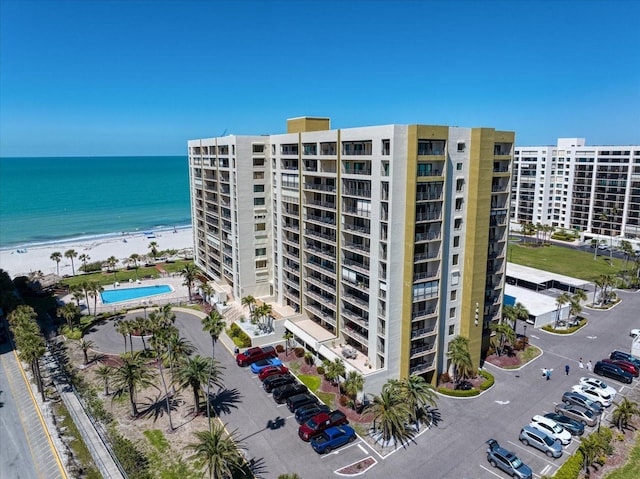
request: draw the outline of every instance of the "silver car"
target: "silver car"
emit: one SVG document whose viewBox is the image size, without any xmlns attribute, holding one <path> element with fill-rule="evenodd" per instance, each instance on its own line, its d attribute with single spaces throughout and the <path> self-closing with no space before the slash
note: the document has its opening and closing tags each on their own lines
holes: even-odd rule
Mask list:
<svg viewBox="0 0 640 479">
<path fill-rule="evenodd" d="M 542 451 L 550 457 L 557 458 L 561 457 L 563 451 L 560 440 L 555 439 L 544 432 L 531 426 L 524 426 L 520 433 L 519 439 L 525 446 L 530 445 Z"/>
</svg>

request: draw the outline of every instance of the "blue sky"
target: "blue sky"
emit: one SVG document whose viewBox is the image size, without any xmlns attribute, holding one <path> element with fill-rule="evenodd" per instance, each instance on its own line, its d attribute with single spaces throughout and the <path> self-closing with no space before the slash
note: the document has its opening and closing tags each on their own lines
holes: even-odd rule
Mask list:
<svg viewBox="0 0 640 479">
<path fill-rule="evenodd" d="M 264 134 L 285 132 L 287 118 L 307 115 L 331 117 L 333 129 L 393 123 L 417 123 L 491 127 L 516 131 L 518 145 L 553 145 L 558 137 L 585 137 L 588 144 L 640 144 L 640 0 L 578 1 L 336 1 L 74 0 L 0 0 L 0 156 L 124 155 L 186 155 L 186 140 L 230 134 Z"/>
</svg>

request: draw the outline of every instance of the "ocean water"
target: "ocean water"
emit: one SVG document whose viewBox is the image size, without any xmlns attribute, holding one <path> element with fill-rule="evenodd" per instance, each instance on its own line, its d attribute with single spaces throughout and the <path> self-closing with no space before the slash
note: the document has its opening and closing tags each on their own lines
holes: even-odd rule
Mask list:
<svg viewBox="0 0 640 479">
<path fill-rule="evenodd" d="M 185 226 L 191 223 L 189 194 L 188 161 L 186 156 L 156 157 L 98 157 L 0 158 L 0 249 L 81 238 Z"/>
</svg>

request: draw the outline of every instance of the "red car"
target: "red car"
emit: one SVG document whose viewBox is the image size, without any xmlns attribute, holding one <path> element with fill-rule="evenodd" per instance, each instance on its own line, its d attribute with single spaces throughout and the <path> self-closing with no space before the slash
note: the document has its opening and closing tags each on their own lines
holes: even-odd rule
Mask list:
<svg viewBox="0 0 640 479">
<path fill-rule="evenodd" d="M 639 369 L 632 363 L 625 361 L 620 360 L 602 359 L 602 362 L 605 363 L 613 364 L 617 366 L 623 370 L 631 374 L 635 377 L 639 377 L 640 373 Z"/>
<path fill-rule="evenodd" d="M 305 441 L 309 441 L 314 437 L 320 434 L 328 428 L 348 424 L 347 418 L 345 414 L 338 410 L 327 413 L 321 413 L 314 416 L 306 422 L 299 426 L 298 436 Z"/>
<path fill-rule="evenodd" d="M 258 375 L 260 381 L 264 381 L 267 377 L 278 374 L 284 374 L 289 372 L 288 368 L 283 365 L 278 366 L 269 366 L 262 369 Z"/>
</svg>

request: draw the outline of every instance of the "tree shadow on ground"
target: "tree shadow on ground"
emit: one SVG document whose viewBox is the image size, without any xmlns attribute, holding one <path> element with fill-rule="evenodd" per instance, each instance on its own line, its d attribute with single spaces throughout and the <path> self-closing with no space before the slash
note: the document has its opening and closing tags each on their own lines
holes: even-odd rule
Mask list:
<svg viewBox="0 0 640 479">
<path fill-rule="evenodd" d="M 231 409 L 237 409 L 237 403 L 239 403 L 242 397 L 239 391 L 235 388 L 231 390 L 225 388 L 225 389 L 210 397 L 210 402 L 212 409 L 212 413 L 217 416 L 221 414 L 225 414 L 227 415 L 231 413 Z"/>
<path fill-rule="evenodd" d="M 430 408 L 429 409 L 427 413 L 428 417 L 430 417 L 432 425 L 435 427 L 439 427 L 438 426 L 441 421 L 442 420 L 441 415 L 438 409 Z"/>
<path fill-rule="evenodd" d="M 252 478 L 257 477 L 266 477 L 268 472 L 266 468 L 264 458 L 252 458 L 248 460 L 245 469 L 248 469 L 242 472 L 245 474 L 243 477 L 248 477 Z"/>
<path fill-rule="evenodd" d="M 160 393 L 155 398 L 147 396 L 140 405 L 145 408 L 139 413 L 139 417 L 147 419 L 148 418 L 152 418 L 155 423 L 159 418 L 164 417 L 167 413 L 167 401 L 165 396 Z M 169 401 L 169 406 L 172 412 L 176 411 L 180 405 L 185 402 L 178 396 L 170 396 Z"/>
</svg>

